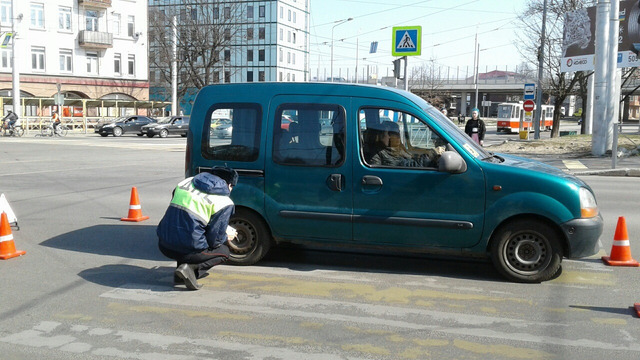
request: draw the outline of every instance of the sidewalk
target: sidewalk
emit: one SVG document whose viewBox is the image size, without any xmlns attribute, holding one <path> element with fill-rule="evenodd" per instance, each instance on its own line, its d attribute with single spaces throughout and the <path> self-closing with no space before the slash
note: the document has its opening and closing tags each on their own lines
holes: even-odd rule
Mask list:
<svg viewBox="0 0 640 360">
<path fill-rule="evenodd" d="M 640 177 L 640 156 L 633 156 L 618 158 L 615 168 L 612 168 L 612 160 L 610 156 L 606 157 L 589 157 L 570 159 L 569 160 L 560 158 L 556 155 L 545 156 L 539 155 L 526 156 L 528 157 L 559 168 L 567 172 L 577 176 L 591 175 L 604 176 L 619 176 Z"/>
</svg>

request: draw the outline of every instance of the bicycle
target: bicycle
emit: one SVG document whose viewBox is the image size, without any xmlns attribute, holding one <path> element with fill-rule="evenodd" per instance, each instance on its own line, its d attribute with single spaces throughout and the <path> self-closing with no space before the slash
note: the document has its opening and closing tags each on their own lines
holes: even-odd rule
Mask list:
<svg viewBox="0 0 640 360">
<path fill-rule="evenodd" d="M 2 128 L 3 132 L 3 136 L 10 136 L 21 137 L 23 136 L 25 131 L 23 127 L 21 125 L 17 125 L 9 126 L 7 122 L 6 125 L 4 121 L 3 120 Z"/>
<path fill-rule="evenodd" d="M 54 135 L 62 137 L 66 136 L 69 130 L 69 129 L 64 123 L 60 122 L 56 129 L 54 134 L 54 128 L 52 120 L 51 122 L 50 120 L 49 124 L 44 127 L 41 128 L 41 136 L 46 136 L 53 137 Z"/>
</svg>

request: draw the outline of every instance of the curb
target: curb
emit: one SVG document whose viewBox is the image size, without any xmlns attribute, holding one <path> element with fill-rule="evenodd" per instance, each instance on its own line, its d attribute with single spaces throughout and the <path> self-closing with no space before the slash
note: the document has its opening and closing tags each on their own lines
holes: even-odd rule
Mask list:
<svg viewBox="0 0 640 360">
<path fill-rule="evenodd" d="M 622 168 L 620 169 L 593 170 L 587 171 L 571 172 L 572 175 L 579 176 L 589 175 L 606 176 L 617 176 L 636 177 L 640 177 L 640 168 Z"/>
</svg>

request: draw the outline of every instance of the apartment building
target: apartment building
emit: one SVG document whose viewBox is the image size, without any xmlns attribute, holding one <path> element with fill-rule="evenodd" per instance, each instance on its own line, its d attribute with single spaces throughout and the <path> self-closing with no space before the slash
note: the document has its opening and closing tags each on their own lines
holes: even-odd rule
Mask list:
<svg viewBox="0 0 640 360">
<path fill-rule="evenodd" d="M 148 100 L 149 94 L 148 69 L 147 0 L 0 0 L 0 24 L 2 32 L 16 31 L 16 64 L 19 68 L 21 97 L 51 98 L 58 90 L 58 85 L 67 98 Z M 9 96 L 12 89 L 12 68 L 11 57 L 12 47 L 0 48 L 0 96 Z M 12 13 L 12 2 L 16 9 Z"/>
<path fill-rule="evenodd" d="M 237 82 L 283 81 L 300 82 L 309 81 L 309 0 L 264 0 L 260 1 L 208 0 L 149 0 L 149 12 L 159 14 L 166 19 L 166 25 L 170 26 L 170 19 L 176 16 L 179 40 L 179 44 L 189 42 L 184 38 L 196 33 L 197 29 L 211 29 L 213 37 L 209 45 L 215 49 L 217 59 L 212 62 L 190 59 L 184 54 L 190 52 L 189 46 L 179 46 L 178 62 L 193 61 L 196 68 L 208 62 L 210 69 L 202 69 L 198 81 L 200 85 Z M 167 63 L 156 63 L 150 58 L 150 67 L 151 99 L 169 101 L 171 94 L 171 85 Z M 178 85 L 191 87 L 190 91 L 182 91 L 181 106 L 185 113 L 190 113 L 190 104 L 197 91 L 189 77 L 199 70 L 187 69 L 179 65 L 178 76 Z M 161 51 L 159 41 L 154 38 L 150 42 L 150 57 L 155 59 Z M 215 34 L 217 28 L 220 34 Z"/>
</svg>

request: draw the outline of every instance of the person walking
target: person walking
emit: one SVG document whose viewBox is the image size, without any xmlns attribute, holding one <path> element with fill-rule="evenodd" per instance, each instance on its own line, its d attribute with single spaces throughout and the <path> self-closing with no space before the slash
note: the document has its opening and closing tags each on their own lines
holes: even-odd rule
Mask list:
<svg viewBox="0 0 640 360">
<path fill-rule="evenodd" d="M 184 180 L 178 184 L 174 191 L 171 202 L 165 214 L 157 227 L 158 245 L 161 252 L 169 258 L 177 261 L 177 265 L 174 275 L 174 284 L 184 283 L 188 289 L 197 290 L 201 288 L 196 279 L 206 277 L 209 269 L 226 261 L 231 254 L 227 242 L 235 238 L 237 234 L 234 228 L 228 226 L 230 217 L 233 213 L 235 208 L 233 202 L 229 196 L 238 179 L 238 175 L 235 170 L 225 167 L 215 167 L 210 170 Z"/>
<path fill-rule="evenodd" d="M 473 141 L 482 146 L 483 146 L 483 141 L 486 131 L 486 127 L 484 122 L 479 116 L 479 111 L 476 107 L 472 111 L 471 118 L 467 122 L 465 126 L 465 133 L 474 140 Z"/>
</svg>

